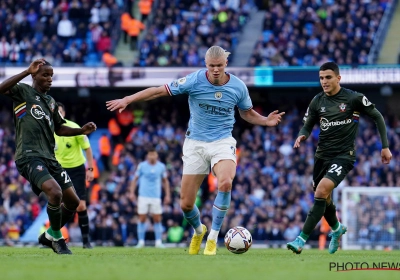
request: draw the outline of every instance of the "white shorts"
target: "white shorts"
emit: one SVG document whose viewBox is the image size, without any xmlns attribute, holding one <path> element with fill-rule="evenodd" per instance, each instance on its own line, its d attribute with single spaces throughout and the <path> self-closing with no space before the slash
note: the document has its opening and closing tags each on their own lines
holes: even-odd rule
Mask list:
<svg viewBox="0 0 400 280">
<path fill-rule="evenodd" d="M 231 160 L 237 163 L 236 156 L 236 140 L 232 137 L 223 139 L 212 142 L 205 142 L 186 138 L 184 142 L 183 149 L 183 174 L 208 174 L 215 164 L 222 160 Z"/>
<path fill-rule="evenodd" d="M 162 214 L 162 203 L 160 198 L 143 197 L 139 196 L 138 199 L 138 214 L 149 214 L 147 213 L 154 214 Z"/>
</svg>

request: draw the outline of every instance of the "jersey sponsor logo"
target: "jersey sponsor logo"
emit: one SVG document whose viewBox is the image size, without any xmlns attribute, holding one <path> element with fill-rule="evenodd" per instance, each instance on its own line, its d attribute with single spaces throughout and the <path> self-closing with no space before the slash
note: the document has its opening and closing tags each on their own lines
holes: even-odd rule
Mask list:
<svg viewBox="0 0 400 280">
<path fill-rule="evenodd" d="M 52 112 L 54 112 L 55 106 L 54 102 L 53 101 L 50 105 L 50 108 Z"/>
<path fill-rule="evenodd" d="M 186 82 L 186 77 L 184 77 L 179 79 L 178 80 L 178 84 L 182 85 L 183 84 Z"/>
<path fill-rule="evenodd" d="M 373 104 L 368 100 L 366 96 L 363 96 L 362 101 L 362 102 L 364 106 L 369 106 Z"/>
<path fill-rule="evenodd" d="M 345 125 L 349 124 L 353 121 L 350 119 L 348 119 L 340 121 L 333 121 L 331 122 L 325 118 L 322 117 L 320 120 L 320 126 L 321 130 L 325 131 L 329 129 L 329 127 L 330 127 Z"/>
<path fill-rule="evenodd" d="M 342 102 L 339 106 L 340 112 L 345 112 L 346 111 L 346 107 L 347 105 L 343 103 Z"/>
<path fill-rule="evenodd" d="M 215 94 L 215 98 L 218 100 L 222 98 L 222 93 L 220 92 L 216 92 Z"/>
<path fill-rule="evenodd" d="M 177 81 L 173 81 L 173 83 L 172 81 L 170 86 L 173 87 L 178 87 L 178 82 Z"/>
<path fill-rule="evenodd" d="M 321 113 L 326 112 L 326 107 L 321 107 L 320 113 L 321 111 Z"/>
<path fill-rule="evenodd" d="M 229 115 L 233 110 L 233 108 L 226 108 L 212 105 L 201 103 L 203 104 L 199 104 L 199 107 L 205 110 L 207 113 L 215 115 L 220 115 L 224 116 L 225 115 Z"/>
<path fill-rule="evenodd" d="M 35 96 L 36 101 L 40 101 L 40 96 Z"/>
<path fill-rule="evenodd" d="M 49 123 L 49 125 L 51 125 L 51 121 L 49 116 L 47 115 L 46 114 L 43 109 L 42 109 L 40 105 L 38 105 L 34 104 L 31 108 L 31 115 L 35 118 L 39 120 L 45 118 Z"/>
<path fill-rule="evenodd" d="M 42 165 L 38 165 L 36 168 L 37 170 L 41 172 L 42 170 L 43 172 L 43 166 Z"/>
</svg>

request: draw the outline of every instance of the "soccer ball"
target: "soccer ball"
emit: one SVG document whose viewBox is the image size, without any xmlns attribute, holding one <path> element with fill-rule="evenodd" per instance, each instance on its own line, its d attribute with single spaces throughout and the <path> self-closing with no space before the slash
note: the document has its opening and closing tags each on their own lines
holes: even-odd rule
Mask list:
<svg viewBox="0 0 400 280">
<path fill-rule="evenodd" d="M 231 228 L 226 234 L 224 240 L 225 245 L 228 250 L 233 253 L 238 254 L 242 254 L 248 251 L 252 244 L 252 237 L 250 232 L 245 228 L 240 226 L 238 226 Z"/>
</svg>

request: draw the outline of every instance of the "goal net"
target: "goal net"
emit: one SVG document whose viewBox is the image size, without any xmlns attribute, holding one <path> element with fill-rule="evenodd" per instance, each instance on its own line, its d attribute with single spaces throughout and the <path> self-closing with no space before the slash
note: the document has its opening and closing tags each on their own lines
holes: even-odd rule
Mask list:
<svg viewBox="0 0 400 280">
<path fill-rule="evenodd" d="M 342 223 L 348 227 L 348 232 L 342 236 L 342 249 L 400 249 L 400 187 L 346 187 L 342 189 L 342 208 Z"/>
</svg>

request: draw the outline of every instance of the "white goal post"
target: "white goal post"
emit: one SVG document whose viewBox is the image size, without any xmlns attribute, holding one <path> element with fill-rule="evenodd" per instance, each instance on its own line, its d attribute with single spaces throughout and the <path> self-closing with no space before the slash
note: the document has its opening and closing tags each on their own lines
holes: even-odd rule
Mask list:
<svg viewBox="0 0 400 280">
<path fill-rule="evenodd" d="M 400 249 L 400 187 L 344 187 L 341 191 L 341 209 L 342 223 L 348 227 L 347 233 L 342 236 L 342 249 L 346 250 L 375 249 Z"/>
</svg>

